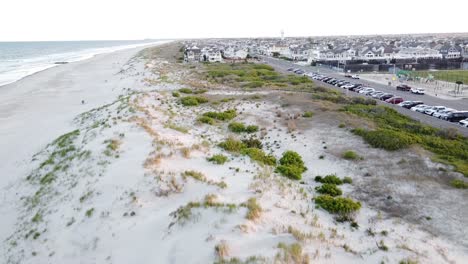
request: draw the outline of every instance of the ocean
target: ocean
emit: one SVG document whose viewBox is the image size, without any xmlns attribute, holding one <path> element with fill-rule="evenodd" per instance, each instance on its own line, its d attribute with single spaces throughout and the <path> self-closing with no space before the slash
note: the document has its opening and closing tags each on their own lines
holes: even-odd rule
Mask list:
<svg viewBox="0 0 468 264">
<path fill-rule="evenodd" d="M 32 42 L 0 42 L 0 86 L 12 83 L 27 76 L 46 69 L 60 65 L 56 63 L 78 61 L 93 57 L 98 54 L 106 53 L 128 48 L 136 47 L 159 42 L 156 40 L 127 40 L 123 41 L 54 41 Z"/>
</svg>

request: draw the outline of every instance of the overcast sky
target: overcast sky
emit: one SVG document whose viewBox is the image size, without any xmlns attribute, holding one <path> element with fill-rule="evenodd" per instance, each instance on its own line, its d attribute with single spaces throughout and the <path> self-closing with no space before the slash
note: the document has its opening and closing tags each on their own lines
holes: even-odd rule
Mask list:
<svg viewBox="0 0 468 264">
<path fill-rule="evenodd" d="M 419 1 L 407 0 L 378 1 L 374 0 L 328 0 L 324 1 L 310 0 L 238 0 L 232 1 L 216 0 L 36 0 L 0 0 L 0 41 L 47 40 L 86 40 L 111 39 L 176 38 L 233 37 L 246 37 L 279 36 L 283 28 L 286 36 L 301 36 L 412 33 L 468 32 L 468 0 Z"/>
</svg>

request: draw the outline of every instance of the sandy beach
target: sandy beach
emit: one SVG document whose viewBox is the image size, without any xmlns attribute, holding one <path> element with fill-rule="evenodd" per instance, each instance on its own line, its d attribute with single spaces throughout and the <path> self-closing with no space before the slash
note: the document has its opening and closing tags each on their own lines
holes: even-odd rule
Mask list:
<svg viewBox="0 0 468 264">
<path fill-rule="evenodd" d="M 1 191 L 0 258 L 7 263 L 322 263 L 463 263 L 468 258 L 466 221 L 468 212 L 463 206 L 449 206 L 454 200 L 462 201 L 467 197 L 464 191 L 447 187 L 447 181 L 460 176 L 447 166 L 432 162 L 428 152 L 418 148 L 389 152 L 371 147 L 349 130 L 355 124 L 372 127 L 372 123 L 344 115 L 334 103 L 313 100 L 304 94 L 271 90 L 248 91 L 211 83 L 197 74 L 205 65 L 191 66 L 175 62 L 177 46 L 135 56 L 142 48 L 120 51 L 49 69 L 0 88 L 0 185 Z M 313 203 L 320 185 L 315 176 L 332 174 L 348 183 L 340 183 L 343 197 L 361 200 L 360 207 L 352 222 L 342 221 Z M 278 159 L 289 150 L 298 151 L 306 167 L 300 180 L 292 180 L 279 174 L 269 161 Z M 258 144 L 266 153 L 259 154 L 251 149 L 231 150 L 221 144 L 231 139 L 240 144 Z M 247 134 L 232 131 L 231 120 L 258 127 Z M 199 93 L 205 101 L 185 105 L 182 99 Z M 352 148 L 361 156 L 355 160 L 343 159 L 343 153 Z M 224 157 L 220 162 L 212 161 L 215 154 Z M 235 112 L 227 121 L 224 115 Z"/>
</svg>

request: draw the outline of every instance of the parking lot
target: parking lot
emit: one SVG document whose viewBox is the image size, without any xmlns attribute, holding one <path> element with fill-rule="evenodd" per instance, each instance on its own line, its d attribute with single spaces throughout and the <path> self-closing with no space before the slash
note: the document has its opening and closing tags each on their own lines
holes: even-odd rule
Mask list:
<svg viewBox="0 0 468 264">
<path fill-rule="evenodd" d="M 468 111 L 468 101 L 463 99 L 457 100 L 448 100 L 431 96 L 413 93 L 406 88 L 397 89 L 396 87 L 367 82 L 351 78 L 351 76 L 345 77 L 343 73 L 338 73 L 329 69 L 307 66 L 296 65 L 289 61 L 267 57 L 263 57 L 264 61 L 282 72 L 292 73 L 292 70 L 300 69 L 299 74 L 305 74 L 321 85 L 328 88 L 336 90 L 351 96 L 366 96 L 374 98 L 380 104 L 384 104 L 414 119 L 438 128 L 454 128 L 460 131 L 461 134 L 468 136 L 468 128 L 462 126 L 464 122 L 450 122 L 443 120 L 444 116 L 444 110 Z M 420 108 L 424 105 L 430 106 L 425 109 L 419 109 L 420 111 L 409 110 L 408 103 L 402 105 L 406 106 L 404 107 L 397 104 L 404 101 L 420 101 Z M 376 92 L 381 92 L 380 96 L 386 95 L 391 102 L 381 101 Z M 354 87 L 349 85 L 345 87 L 347 83 L 356 85 Z M 361 86 L 357 88 L 356 84 L 361 84 Z M 416 93 L 416 87 L 412 90 Z M 434 106 L 444 106 L 442 107 L 432 107 Z M 424 112 L 428 110 L 426 115 Z"/>
</svg>

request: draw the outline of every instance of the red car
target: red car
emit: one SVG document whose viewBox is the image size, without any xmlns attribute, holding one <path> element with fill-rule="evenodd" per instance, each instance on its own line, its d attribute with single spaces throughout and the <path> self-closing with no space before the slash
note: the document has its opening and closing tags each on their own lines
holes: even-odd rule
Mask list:
<svg viewBox="0 0 468 264">
<path fill-rule="evenodd" d="M 393 104 L 398 104 L 404 101 L 402 97 L 393 97 L 391 98 L 390 98 L 386 100 L 385 101 L 385 102 Z"/>
</svg>

